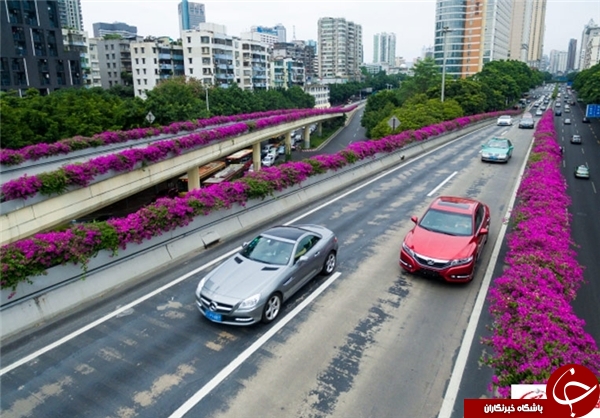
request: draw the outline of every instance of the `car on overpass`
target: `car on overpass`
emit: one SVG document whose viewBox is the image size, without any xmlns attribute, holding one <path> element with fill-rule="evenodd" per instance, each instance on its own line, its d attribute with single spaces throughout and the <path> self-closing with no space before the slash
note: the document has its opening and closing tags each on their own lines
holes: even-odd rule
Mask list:
<svg viewBox="0 0 600 418">
<path fill-rule="evenodd" d="M 405 237 L 401 246 L 399 261 L 401 268 L 408 272 L 432 278 L 440 278 L 448 282 L 469 282 L 473 280 L 477 261 L 487 240 L 490 223 L 490 208 L 485 204 L 473 199 L 462 197 L 442 196 L 437 198 L 431 203 L 422 218 L 410 217 L 415 224 Z"/>
<path fill-rule="evenodd" d="M 214 322 L 232 325 L 250 325 L 260 322 L 269 323 L 276 319 L 282 309 L 282 303 L 293 295 L 309 281 L 319 274 L 330 275 L 336 269 L 338 246 L 337 236 L 330 230 L 320 225 L 298 225 L 296 226 L 276 226 L 263 232 L 249 242 L 243 244 L 242 249 L 201 279 L 196 290 L 196 304 L 201 313 L 208 319 Z"/>
</svg>

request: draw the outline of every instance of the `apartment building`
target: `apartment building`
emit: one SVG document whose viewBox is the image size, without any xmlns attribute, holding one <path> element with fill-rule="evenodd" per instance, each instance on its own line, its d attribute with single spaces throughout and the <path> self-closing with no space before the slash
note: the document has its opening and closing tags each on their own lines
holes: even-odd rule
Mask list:
<svg viewBox="0 0 600 418">
<path fill-rule="evenodd" d="M 98 38 L 88 38 L 88 52 L 90 71 L 88 78 L 89 82 L 88 87 L 102 87 L 101 77 L 100 70 L 100 64 L 98 56 Z"/>
<path fill-rule="evenodd" d="M 270 70 L 270 87 L 287 89 L 294 86 L 304 87 L 306 80 L 304 62 L 300 59 L 282 56 L 274 56 L 271 61 Z"/>
<path fill-rule="evenodd" d="M 240 88 L 247 90 L 265 90 L 271 88 L 270 73 L 271 59 L 269 45 L 263 42 L 261 37 L 254 33 L 249 34 L 245 33 L 241 38 L 236 38 L 236 59 L 235 63 L 236 67 L 235 73 L 236 77 L 236 81 Z"/>
<path fill-rule="evenodd" d="M 582 70 L 588 69 L 596 64 L 600 63 L 600 30 L 593 33 L 589 38 L 585 49 L 585 53 Z"/>
<path fill-rule="evenodd" d="M 509 58 L 527 63 L 530 67 L 541 68 L 543 49 L 543 42 L 545 30 L 545 17 L 547 0 L 532 0 L 522 1 L 513 1 L 509 43 Z"/>
<path fill-rule="evenodd" d="M 290 42 L 278 42 L 273 45 L 272 53 L 272 57 L 289 57 L 303 62 L 304 66 L 305 78 L 309 81 L 314 79 L 316 75 L 315 68 L 316 61 L 315 46 L 301 40 L 297 40 Z"/>
<path fill-rule="evenodd" d="M 156 39 L 149 38 L 142 41 L 132 42 L 130 47 L 132 62 L 132 77 L 135 96 L 145 99 L 149 90 L 151 90 L 163 80 L 168 79 L 174 76 L 181 76 L 185 75 L 184 66 L 184 57 L 182 45 L 176 43 L 168 37 L 161 37 Z"/>
<path fill-rule="evenodd" d="M 396 37 L 395 33 L 386 33 L 384 32 L 375 34 L 373 40 L 373 64 L 383 63 L 387 63 L 391 67 L 395 67 L 396 43 Z"/>
<path fill-rule="evenodd" d="M 283 43 L 287 42 L 286 29 L 282 24 L 278 24 L 274 27 L 258 26 L 252 26 L 250 32 L 250 33 L 254 34 L 258 34 L 260 41 L 271 46 L 276 43 Z M 242 33 L 242 37 L 256 39 L 254 35 L 248 35 L 248 32 Z"/>
<path fill-rule="evenodd" d="M 225 87 L 233 83 L 235 79 L 234 64 L 234 42 L 233 37 L 227 35 L 225 26 L 212 23 L 201 23 L 197 29 L 186 30 L 182 31 L 182 42 L 184 59 L 185 75 L 191 77 L 201 80 L 203 84 L 215 86 Z"/>
<path fill-rule="evenodd" d="M 309 94 L 315 98 L 315 104 L 314 108 L 319 108 L 319 109 L 331 107 L 329 100 L 330 94 L 330 90 L 328 85 L 320 84 L 306 84 L 304 87 L 304 91 Z"/>
<path fill-rule="evenodd" d="M 501 0 L 437 0 L 436 7 L 436 14 L 434 59 L 440 67 L 446 64 L 446 74 L 451 77 L 466 77 L 481 71 L 485 63 L 495 60 L 508 58 L 512 2 Z"/>
<path fill-rule="evenodd" d="M 593 54 L 587 51 L 589 44 L 590 39 L 593 38 L 600 33 L 600 26 L 593 21 L 591 18 L 587 25 L 585 25 L 582 34 L 580 51 L 579 58 L 579 69 L 582 70 L 590 68 L 586 66 L 586 60 L 590 62 L 592 61 L 586 57 L 591 57 Z"/>
<path fill-rule="evenodd" d="M 43 96 L 61 88 L 82 86 L 83 80 L 79 53 L 75 51 L 65 51 L 59 17 L 58 3 L 54 0 L 38 1 L 14 1 L 1 0 L 0 5 L 0 18 L 3 23 L 0 27 L 0 78 L 2 91 L 15 90 L 22 96 L 28 88 L 37 88 Z"/>
<path fill-rule="evenodd" d="M 118 85 L 126 86 L 131 84 L 132 64 L 130 48 L 130 40 L 126 39 L 108 39 L 100 38 L 95 40 L 97 47 L 97 51 L 101 81 L 102 87 L 106 89 Z"/>
<path fill-rule="evenodd" d="M 74 29 L 67 29 L 63 28 L 62 31 L 63 42 L 65 51 L 74 52 L 78 53 L 80 58 L 80 65 L 82 72 L 82 85 L 88 88 L 91 87 L 92 80 L 91 79 L 91 69 L 88 48 L 88 37 L 87 32 Z"/>
<path fill-rule="evenodd" d="M 336 18 L 326 17 L 318 19 L 318 76 L 323 84 L 360 80 L 361 75 L 360 68 L 363 62 L 362 26 L 341 18 Z"/>
<path fill-rule="evenodd" d="M 96 38 L 101 38 L 107 35 L 118 35 L 126 39 L 136 39 L 138 38 L 136 26 L 132 26 L 122 22 L 107 23 L 103 22 L 97 22 L 93 24 L 93 36 Z"/>
</svg>

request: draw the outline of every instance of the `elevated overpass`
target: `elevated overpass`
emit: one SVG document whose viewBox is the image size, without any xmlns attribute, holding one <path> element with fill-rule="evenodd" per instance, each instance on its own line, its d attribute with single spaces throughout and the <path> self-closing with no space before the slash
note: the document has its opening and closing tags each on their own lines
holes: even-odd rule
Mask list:
<svg viewBox="0 0 600 418">
<path fill-rule="evenodd" d="M 291 151 L 291 133 L 304 126 L 304 144 L 309 145 L 310 125 L 317 124 L 320 130 L 322 121 L 342 116 L 348 111 L 341 112 L 313 116 L 271 127 L 254 131 L 240 136 L 225 139 L 172 158 L 125 173 L 118 173 L 94 180 L 88 187 L 72 189 L 58 196 L 38 196 L 25 200 L 3 202 L 0 218 L 0 245 L 4 245 L 63 224 L 95 211 L 160 183 L 187 173 L 189 190 L 200 187 L 198 167 L 231 154 L 241 149 L 253 147 L 253 163 L 256 170 L 260 169 L 261 159 L 260 143 L 271 138 L 285 135 L 286 154 Z"/>
</svg>

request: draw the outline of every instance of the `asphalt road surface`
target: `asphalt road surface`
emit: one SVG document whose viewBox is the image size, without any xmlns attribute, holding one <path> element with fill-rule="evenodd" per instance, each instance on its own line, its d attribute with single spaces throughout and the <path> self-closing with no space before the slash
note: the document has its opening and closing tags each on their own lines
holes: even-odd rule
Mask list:
<svg viewBox="0 0 600 418">
<path fill-rule="evenodd" d="M 106 296 L 68 316 L 2 346 L 1 417 L 249 417 L 435 417 L 438 413 L 457 353 L 509 201 L 533 132 L 491 125 L 377 176 L 281 219 L 273 220 L 272 225 L 289 222 L 322 224 L 338 233 L 340 244 L 337 273 L 330 279 L 317 277 L 284 306 L 281 318 L 272 325 L 237 328 L 211 323 L 200 315 L 194 303 L 194 291 L 202 275 L 258 231 L 241 231 L 240 237 L 150 276 L 136 285 Z M 411 226 L 410 215 L 420 216 L 434 197 L 442 194 L 470 196 L 486 202 L 492 210 L 490 238 L 472 284 L 451 285 L 402 273 L 398 265 L 399 246 Z M 492 135 L 505 135 L 515 144 L 514 158 L 507 164 L 481 163 L 479 156 L 480 145 Z M 116 309 L 140 298 L 144 299 L 116 317 L 102 318 Z M 42 349 L 32 360 L 20 363 L 21 359 Z M 197 272 L 187 279 L 183 276 L 192 271 Z"/>
</svg>

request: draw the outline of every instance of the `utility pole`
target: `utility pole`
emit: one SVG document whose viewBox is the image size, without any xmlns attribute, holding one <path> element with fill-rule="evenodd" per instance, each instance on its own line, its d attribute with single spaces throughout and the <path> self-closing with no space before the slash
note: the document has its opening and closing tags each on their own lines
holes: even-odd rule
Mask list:
<svg viewBox="0 0 600 418">
<path fill-rule="evenodd" d="M 442 29 L 443 41 L 443 56 L 442 75 L 441 98 L 441 102 L 444 102 L 445 94 L 445 86 L 446 64 L 446 49 L 447 33 L 451 31 L 449 27 L 445 25 Z"/>
</svg>

